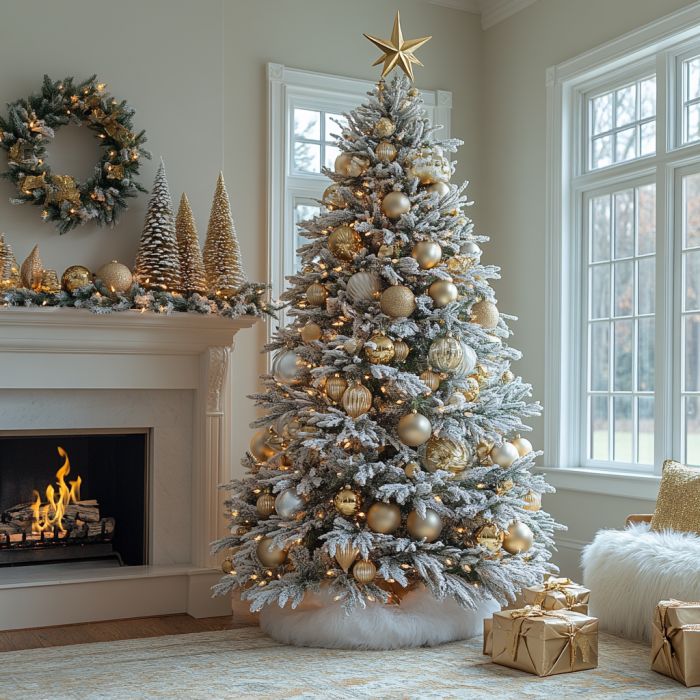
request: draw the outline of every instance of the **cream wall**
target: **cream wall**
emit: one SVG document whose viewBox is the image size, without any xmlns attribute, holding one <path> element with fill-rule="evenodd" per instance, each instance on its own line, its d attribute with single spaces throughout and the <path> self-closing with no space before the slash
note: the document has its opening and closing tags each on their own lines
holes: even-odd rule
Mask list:
<svg viewBox="0 0 700 700">
<path fill-rule="evenodd" d="M 548 67 L 578 55 L 690 3 L 686 0 L 539 0 L 530 6 L 484 32 L 483 38 L 482 147 L 480 154 L 481 221 L 486 232 L 494 238 L 483 259 L 501 265 L 504 277 L 496 286 L 500 309 L 519 316 L 515 329 L 514 344 L 525 353 L 517 371 L 533 384 L 536 399 L 543 399 L 546 368 L 544 364 L 545 288 L 545 71 Z M 652 512 L 653 502 L 597 494 L 562 491 L 545 499 L 545 506 L 559 521 L 569 525 L 569 532 L 559 538 L 560 552 L 557 556 L 566 575 L 576 575 L 581 542 L 589 542 L 599 527 L 620 527 L 628 513 Z M 540 447 L 543 443 L 542 420 L 537 420 L 533 442 Z"/>
</svg>

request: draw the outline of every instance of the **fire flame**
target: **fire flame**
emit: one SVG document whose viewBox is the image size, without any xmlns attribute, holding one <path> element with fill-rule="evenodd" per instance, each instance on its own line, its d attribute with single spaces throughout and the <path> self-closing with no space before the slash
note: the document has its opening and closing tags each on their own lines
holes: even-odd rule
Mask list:
<svg viewBox="0 0 700 700">
<path fill-rule="evenodd" d="M 63 519 L 67 506 L 72 503 L 77 504 L 80 500 L 80 487 L 82 480 L 80 476 L 69 482 L 70 486 L 67 485 L 65 479 L 70 472 L 70 462 L 66 452 L 60 445 L 57 449 L 60 457 L 65 458 L 62 466 L 56 473 L 56 488 L 51 483 L 45 488 L 46 503 L 42 505 L 42 498 L 38 491 L 34 490 L 34 501 L 31 506 L 33 515 L 32 532 L 37 533 L 47 532 L 51 534 L 56 532 L 65 533 L 66 531 L 63 525 Z"/>
</svg>

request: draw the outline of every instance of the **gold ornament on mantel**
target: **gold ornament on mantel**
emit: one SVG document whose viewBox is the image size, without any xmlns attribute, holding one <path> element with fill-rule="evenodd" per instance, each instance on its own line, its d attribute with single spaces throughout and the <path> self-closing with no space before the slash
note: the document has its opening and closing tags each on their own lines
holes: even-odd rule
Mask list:
<svg viewBox="0 0 700 700">
<path fill-rule="evenodd" d="M 353 418 L 356 418 L 366 413 L 370 410 L 372 403 L 372 394 L 370 390 L 362 384 L 359 380 L 355 380 L 345 391 L 342 397 L 342 404 L 347 414 Z"/>
<path fill-rule="evenodd" d="M 500 549 L 504 538 L 504 534 L 494 523 L 487 523 L 479 528 L 475 534 L 475 539 L 476 543 L 484 548 L 488 551 L 493 554 L 497 553 Z"/>
<path fill-rule="evenodd" d="M 339 565 L 340 565 L 344 572 L 348 572 L 350 567 L 357 558 L 359 554 L 359 549 L 353 545 L 337 545 L 335 552 L 335 558 Z"/>
<path fill-rule="evenodd" d="M 362 242 L 359 234 L 352 228 L 346 225 L 341 225 L 330 234 L 328 240 L 328 246 L 331 252 L 339 259 L 348 261 L 353 259 L 355 255 L 359 252 L 362 246 Z"/>
<path fill-rule="evenodd" d="M 359 512 L 361 505 L 361 497 L 360 493 L 356 491 L 349 486 L 345 486 L 342 490 L 337 493 L 333 502 L 337 511 L 348 518 Z"/>
<path fill-rule="evenodd" d="M 74 265 L 67 268 L 62 275 L 61 282 L 62 289 L 68 292 L 74 292 L 92 282 L 92 274 L 88 268 L 80 265 Z"/>
<path fill-rule="evenodd" d="M 39 253 L 39 247 L 37 243 L 34 247 L 29 255 L 22 264 L 20 269 L 21 283 L 24 288 L 36 290 L 40 288 L 44 269 Z"/>
<path fill-rule="evenodd" d="M 115 260 L 104 265 L 97 271 L 96 276 L 112 293 L 122 294 L 127 292 L 131 288 L 133 281 L 133 277 L 131 272 L 127 266 L 122 264 Z"/>
<path fill-rule="evenodd" d="M 41 283 L 39 289 L 42 293 L 55 294 L 59 292 L 61 287 L 55 270 L 44 270 L 42 276 Z"/>
<path fill-rule="evenodd" d="M 371 561 L 361 560 L 356 562 L 352 569 L 353 577 L 360 583 L 364 584 L 372 582 L 376 575 L 377 568 Z"/>
<path fill-rule="evenodd" d="M 375 334 L 368 341 L 376 346 L 373 348 L 366 345 L 365 352 L 371 364 L 385 364 L 391 361 L 395 354 L 394 344 L 392 340 L 383 334 Z"/>
</svg>

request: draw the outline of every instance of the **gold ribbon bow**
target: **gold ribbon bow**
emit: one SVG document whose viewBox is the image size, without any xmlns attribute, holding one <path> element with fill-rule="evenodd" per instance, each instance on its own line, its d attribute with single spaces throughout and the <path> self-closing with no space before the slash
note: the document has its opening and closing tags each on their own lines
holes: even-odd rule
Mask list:
<svg viewBox="0 0 700 700">
<path fill-rule="evenodd" d="M 558 591 L 564 595 L 567 608 L 571 608 L 576 602 L 576 596 L 568 590 L 568 587 L 578 585 L 568 578 L 558 578 L 552 577 L 543 583 L 543 590 L 538 593 L 535 600 L 535 604 L 541 606 L 545 601 L 548 592 Z"/>
</svg>

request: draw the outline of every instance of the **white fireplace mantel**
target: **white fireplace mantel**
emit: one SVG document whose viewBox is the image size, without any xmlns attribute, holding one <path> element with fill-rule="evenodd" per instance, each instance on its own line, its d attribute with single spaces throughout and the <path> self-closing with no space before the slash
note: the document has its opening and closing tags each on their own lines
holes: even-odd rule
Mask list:
<svg viewBox="0 0 700 700">
<path fill-rule="evenodd" d="M 16 396 L 58 391 L 70 413 L 70 391 L 184 390 L 193 392 L 191 439 L 191 540 L 189 561 L 167 566 L 157 564 L 159 554 L 150 553 L 155 565 L 108 570 L 58 565 L 39 567 L 0 568 L 0 618 L 0 629 L 187 611 L 196 616 L 223 614 L 230 608 L 228 601 L 210 599 L 209 587 L 219 575 L 218 563 L 210 553 L 209 544 L 225 532 L 222 498 L 216 487 L 231 476 L 230 429 L 234 419 L 232 386 L 235 373 L 228 371 L 236 333 L 257 323 L 254 317 L 227 318 L 186 313 L 163 315 L 130 311 L 100 315 L 84 310 L 56 308 L 29 309 L 0 308 L 0 410 L 4 394 Z M 61 605 L 46 609 L 46 586 L 60 586 Z M 54 425 L 26 424 L 25 429 L 50 430 Z M 5 425 L 0 419 L 0 433 L 18 427 Z M 40 609 L 41 619 L 32 617 Z"/>
</svg>

